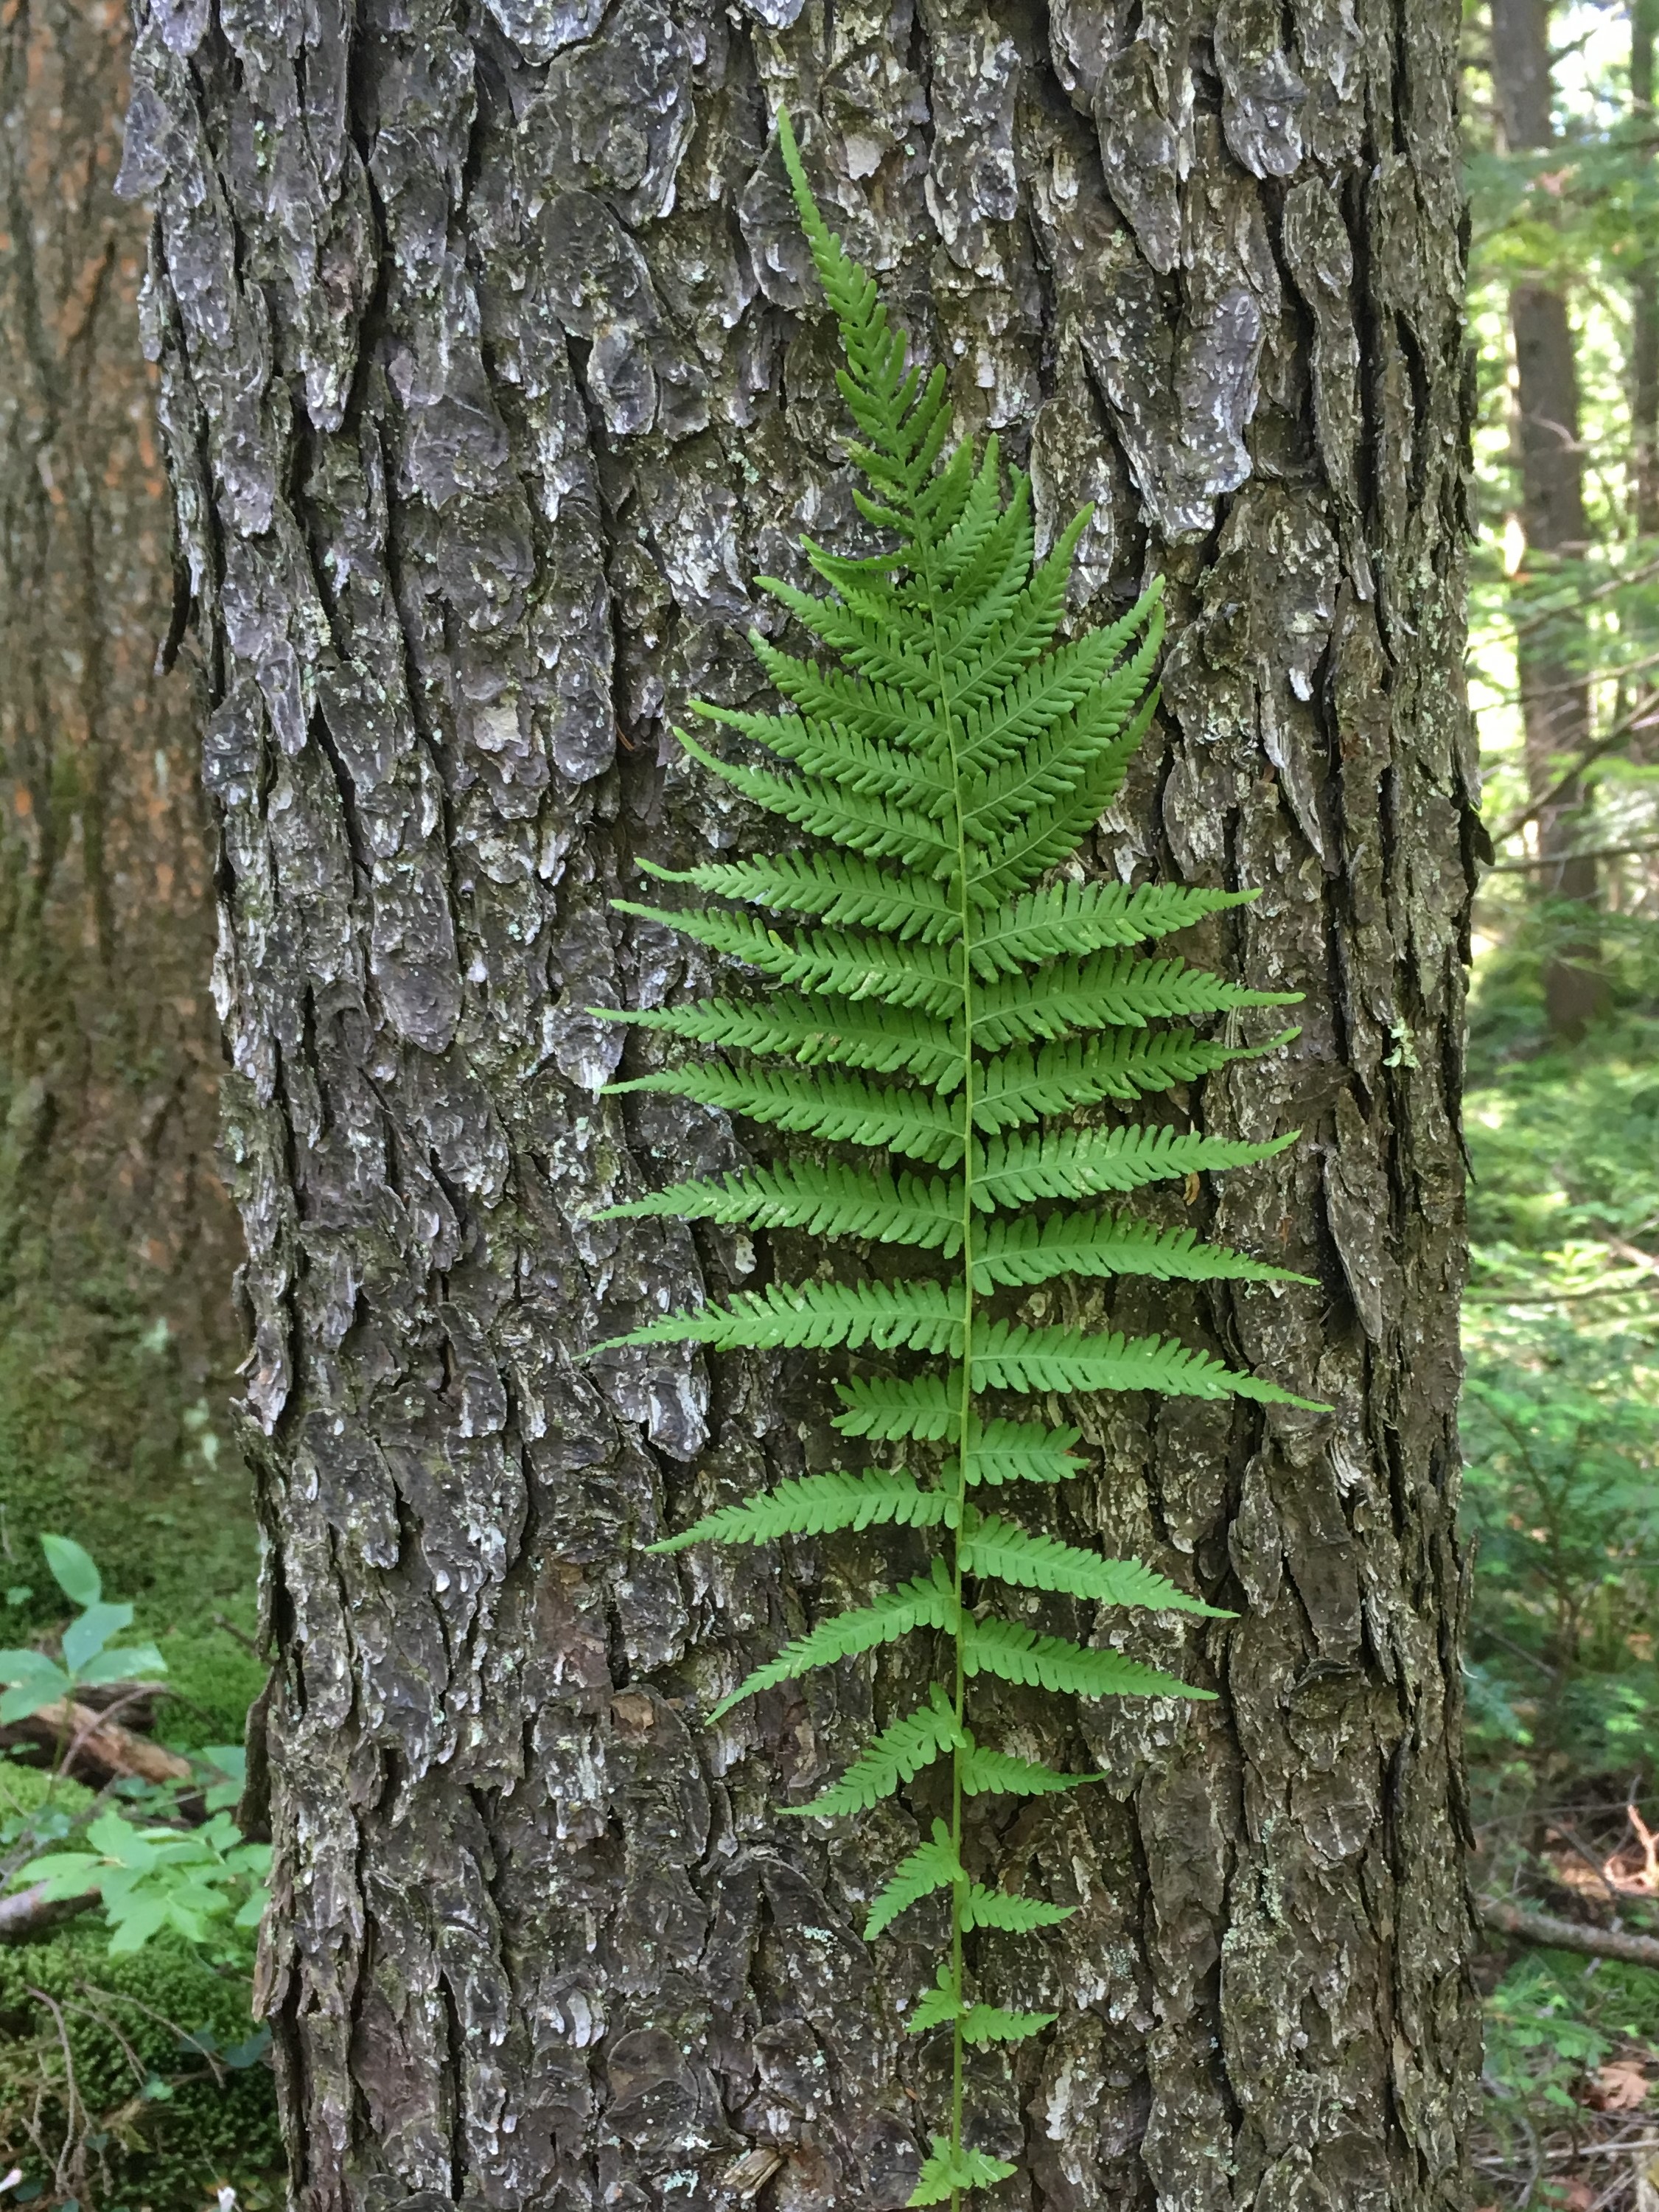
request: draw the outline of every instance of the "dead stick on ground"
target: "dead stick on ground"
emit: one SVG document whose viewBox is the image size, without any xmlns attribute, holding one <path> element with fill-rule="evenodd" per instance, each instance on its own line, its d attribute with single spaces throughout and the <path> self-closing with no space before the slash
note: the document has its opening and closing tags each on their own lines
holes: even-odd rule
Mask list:
<svg viewBox="0 0 1659 2212">
<path fill-rule="evenodd" d="M 153 1743 L 89 1707 L 64 1699 L 47 1705 L 17 1727 L 19 1731 L 52 1747 L 68 1740 L 67 1766 L 79 1759 L 112 1775 L 136 1777 L 156 1784 L 188 1783 L 192 1778 L 189 1759 Z"/>
<path fill-rule="evenodd" d="M 38 1883 L 15 1894 L 0 1899 L 0 1942 L 24 1942 L 98 1904 L 100 1893 L 94 1890 L 69 1899 L 53 1899 L 47 1895 L 48 1884 Z"/>
<path fill-rule="evenodd" d="M 1659 1938 L 1621 1930 L 1605 1930 L 1590 1925 L 1522 1908 L 1504 1901 L 1486 1901 L 1481 1902 L 1481 1917 L 1487 1929 L 1542 1947 L 1569 1950 L 1586 1955 L 1659 1969 Z"/>
</svg>

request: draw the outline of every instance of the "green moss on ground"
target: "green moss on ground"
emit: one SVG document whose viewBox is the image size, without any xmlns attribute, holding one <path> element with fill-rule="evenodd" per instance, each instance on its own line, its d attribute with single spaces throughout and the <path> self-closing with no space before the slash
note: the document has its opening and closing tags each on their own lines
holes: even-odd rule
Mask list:
<svg viewBox="0 0 1659 2212">
<path fill-rule="evenodd" d="M 129 1959 L 109 1958 L 102 1924 L 89 1918 L 40 1942 L 0 1949 L 0 2164 L 21 2166 L 26 2179 L 15 2196 L 49 2207 L 72 2195 L 85 2212 L 198 2212 L 217 2186 L 230 2184 L 249 2211 L 272 2201 L 273 2177 L 282 2160 L 271 2075 L 264 2059 L 216 2070 L 187 2039 L 196 2034 L 214 2051 L 244 2057 L 254 2030 L 246 1983 L 209 1969 L 182 1941 L 163 1936 Z M 65 2082 L 65 2041 L 84 2118 L 72 2124 Z M 34 2135 L 53 2156 L 48 2166 Z"/>
</svg>

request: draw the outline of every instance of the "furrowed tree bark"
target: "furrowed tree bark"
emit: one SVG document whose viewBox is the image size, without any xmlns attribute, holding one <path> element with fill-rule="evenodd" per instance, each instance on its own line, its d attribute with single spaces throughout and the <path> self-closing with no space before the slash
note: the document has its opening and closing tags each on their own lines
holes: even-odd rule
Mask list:
<svg viewBox="0 0 1659 2212">
<path fill-rule="evenodd" d="M 1528 556 L 1517 604 L 1521 627 L 1516 648 L 1529 795 L 1534 799 L 1556 787 L 1565 763 L 1587 750 L 1594 727 L 1587 627 L 1570 590 L 1542 619 L 1525 586 L 1588 551 L 1577 357 L 1567 296 L 1544 282 L 1522 282 L 1510 288 L 1510 314 L 1516 374 L 1513 442 L 1520 488 L 1520 517 Z M 1584 784 L 1577 776 L 1537 817 L 1538 855 L 1551 863 L 1535 879 L 1540 896 L 1583 906 L 1587 925 L 1583 939 L 1553 946 L 1545 956 L 1543 979 L 1546 1016 L 1552 1032 L 1568 1040 L 1580 1036 L 1606 1000 L 1590 919 L 1597 897 L 1597 863 L 1582 855 Z M 1551 0 L 1492 0 L 1492 71 L 1505 144 L 1510 152 L 1545 149 L 1554 143 L 1550 48 Z"/>
<path fill-rule="evenodd" d="M 131 1595 L 176 1540 L 145 1514 L 167 1510 L 192 1474 L 225 1484 L 196 1449 L 218 1394 L 239 1354 L 227 1297 L 236 1258 L 236 1221 L 214 1166 L 219 1047 L 206 980 L 214 936 L 208 821 L 198 784 L 197 719 L 186 672 L 155 667 L 174 599 L 170 504 L 135 317 L 149 223 L 113 194 L 127 92 L 128 29 L 118 6 L 21 0 L 0 17 L 0 1581 L 50 1587 L 33 1539 L 36 1527 L 69 1528 L 97 1553 Z"/>
<path fill-rule="evenodd" d="M 142 1 L 126 174 L 159 208 L 147 317 L 212 698 L 204 768 L 219 820 L 228 1142 L 249 1244 L 250 1414 L 267 1534 L 276 1910 L 263 1964 L 301 2204 L 314 2212 L 715 2205 L 726 2176 L 787 2212 L 902 2205 L 913 2185 L 938 2061 L 902 2033 L 912 1947 L 859 1942 L 862 1905 L 915 1826 L 902 1805 L 823 1835 L 773 1810 L 812 1789 L 921 1655 L 847 1668 L 702 1728 L 738 1671 L 878 1570 L 873 1542 L 827 1540 L 737 1565 L 641 1549 L 712 1500 L 831 1461 L 818 1363 L 583 1352 L 647 1315 L 769 1267 L 740 1238 L 589 1218 L 611 1196 L 743 1158 L 756 1137 L 674 1101 L 602 1099 L 623 1043 L 586 1012 L 706 984 L 694 951 L 608 911 L 639 854 L 680 865 L 765 833 L 694 770 L 673 735 L 690 696 L 753 696 L 751 574 L 800 570 L 796 535 L 856 545 L 830 349 L 769 125 L 787 100 L 823 199 L 979 427 L 1034 467 L 1044 529 L 1090 498 L 1079 609 L 1106 614 L 1160 570 L 1176 615 L 1160 732 L 1088 858 L 1100 872 L 1261 885 L 1261 901 L 1195 948 L 1252 983 L 1306 993 L 1297 1042 L 1174 1102 L 1214 1130 L 1305 1134 L 1273 1165 L 1161 1203 L 1318 1277 L 1318 1289 L 1195 1298 L 1127 1284 L 1079 1317 L 1182 1330 L 1336 1407 L 1329 1417 L 1120 1399 L 1078 1407 L 1095 1460 L 1063 1526 L 1191 1573 L 1237 1620 L 1142 1640 L 1221 1692 L 1198 1710 L 1009 1703 L 986 1728 L 1097 1766 L 1103 1786 L 997 1816 L 1031 1887 L 1081 1904 L 1061 1942 L 1004 1960 L 998 1990 L 1062 2018 L 975 2094 L 1021 2170 L 990 2202 L 1045 2211 L 1453 2208 L 1477 2046 L 1458 1747 L 1455 1308 L 1463 1261 L 1456 1110 L 1473 772 L 1459 686 L 1463 480 L 1455 11 L 1447 5 L 995 9 L 562 3 Z"/>
</svg>

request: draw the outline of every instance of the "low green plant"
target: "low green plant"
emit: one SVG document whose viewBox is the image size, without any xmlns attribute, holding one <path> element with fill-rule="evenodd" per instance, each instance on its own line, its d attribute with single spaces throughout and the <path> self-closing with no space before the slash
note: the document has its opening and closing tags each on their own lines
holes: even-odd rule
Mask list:
<svg viewBox="0 0 1659 2212">
<path fill-rule="evenodd" d="M 245 1841 L 228 1811 L 214 1812 L 204 1824 L 188 1828 L 137 1825 L 112 1808 L 100 1814 L 85 1830 L 88 1849 L 49 1853 L 31 1860 L 13 1877 L 17 1885 L 41 1884 L 48 1899 L 69 1899 L 96 1892 L 110 1928 L 109 1952 L 114 1956 L 137 1950 L 164 1929 L 172 1929 L 220 1964 L 244 1964 L 270 1896 L 264 1884 L 271 1860 L 268 1845 Z"/>
<path fill-rule="evenodd" d="M 50 1572 L 64 1595 L 81 1609 L 63 1632 L 58 1662 L 31 1647 L 0 1650 L 0 1682 L 9 1686 L 0 1695 L 0 1725 L 26 1719 L 56 1704 L 73 1699 L 79 1690 L 143 1680 L 166 1673 L 166 1663 L 153 1641 L 118 1647 L 111 1641 L 131 1627 L 135 1610 L 131 1604 L 104 1601 L 100 1571 L 89 1554 L 70 1538 L 44 1534 L 40 1539 Z"/>
<path fill-rule="evenodd" d="M 965 2135 L 964 2051 L 1035 2037 L 1055 2015 L 1005 2008 L 977 1992 L 972 1952 L 976 1930 L 1033 1936 L 1066 1919 L 1071 1907 L 1013 1893 L 967 1859 L 963 1801 L 988 1791 L 1040 1796 L 1085 1781 L 982 1742 L 969 1717 L 969 1686 L 981 1676 L 1084 1696 L 1200 1698 L 1211 1693 L 1102 1645 L 1042 1632 L 995 1608 L 996 1589 L 1053 1593 L 1123 1611 L 1228 1617 L 1137 1559 L 1113 1560 L 1025 1527 L 1006 1498 L 1071 1475 L 1080 1431 L 1006 1414 L 1004 1402 L 1106 1389 L 1304 1406 L 1285 1389 L 1167 1338 L 1103 1334 L 1005 1317 L 1000 1294 L 1078 1278 L 1285 1284 L 1286 1271 L 1088 1201 L 1266 1159 L 1292 1139 L 1250 1143 L 1152 1125 L 1082 1126 L 1075 1110 L 1187 1083 L 1264 1046 L 1211 1042 L 1158 1019 L 1282 1006 L 1285 994 L 1245 989 L 1139 946 L 1248 902 L 1249 890 L 1091 884 L 1057 875 L 1115 793 L 1152 717 L 1162 614 L 1154 592 L 1112 627 L 1054 645 L 1084 514 L 1036 562 L 1029 480 L 952 439 L 943 372 L 911 369 L 870 279 L 848 259 L 812 203 L 787 118 L 779 118 L 782 155 L 846 356 L 838 383 L 860 434 L 859 507 L 891 548 L 860 560 L 805 547 L 828 597 L 759 580 L 825 652 L 815 663 L 754 640 L 763 668 L 793 712 L 696 709 L 760 754 L 727 757 L 684 737 L 693 758 L 796 833 L 787 853 L 659 875 L 711 902 L 672 911 L 619 901 L 619 910 L 678 930 L 768 979 L 767 996 L 611 1015 L 728 1054 L 620 1083 L 614 1092 L 668 1091 L 860 1153 L 854 1164 L 820 1155 L 679 1186 L 610 1210 L 853 1238 L 921 1257 L 928 1274 L 787 1282 L 654 1320 L 616 1345 L 695 1340 L 714 1346 L 914 1353 L 921 1364 L 838 1383 L 843 1437 L 944 1447 L 932 1480 L 887 1467 L 820 1474 L 714 1511 L 656 1549 L 878 1526 L 938 1533 L 928 1569 L 817 1625 L 717 1701 L 710 1718 L 790 1678 L 919 1632 L 936 1638 L 944 1664 L 919 1708 L 892 1719 L 836 1784 L 796 1813 L 856 1817 L 943 1762 L 945 1808 L 874 1898 L 866 1936 L 942 1893 L 948 1923 L 936 1976 L 908 2024 L 950 2037 L 951 2102 L 910 2203 L 936 2205 L 1015 2172 Z"/>
</svg>

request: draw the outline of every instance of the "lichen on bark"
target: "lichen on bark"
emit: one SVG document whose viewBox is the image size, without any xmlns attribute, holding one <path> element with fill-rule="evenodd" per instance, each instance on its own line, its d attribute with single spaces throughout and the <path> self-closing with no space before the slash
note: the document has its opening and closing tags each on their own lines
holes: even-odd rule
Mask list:
<svg viewBox="0 0 1659 2212">
<path fill-rule="evenodd" d="M 1072 1743 L 1011 1695 L 1009 1731 L 1100 1767 L 1105 1786 L 1022 1813 L 1002 1848 L 1079 1915 L 998 1972 L 1013 2002 L 1059 2006 L 1057 2029 L 975 2093 L 1021 2171 L 995 2200 L 1012 2208 L 1451 2212 L 1475 2045 L 1457 1766 L 1456 1300 L 1462 1262 L 1457 1082 L 1473 775 L 1458 688 L 1463 481 L 1454 12 L 1441 0 L 1255 9 L 699 4 L 141 0 L 127 178 L 159 210 L 146 316 L 211 693 L 204 761 L 219 822 L 228 1141 L 250 1251 L 251 1371 L 277 1677 L 270 1713 L 278 1899 L 264 1972 L 305 2208 L 702 2206 L 747 2151 L 775 2146 L 779 2212 L 902 2204 L 914 2181 L 927 2054 L 905 2050 L 895 1999 L 915 1978 L 900 1945 L 867 1959 L 854 1929 L 897 1832 L 817 1839 L 770 1809 L 829 1771 L 892 1679 L 850 1667 L 701 1735 L 716 1689 L 878 1567 L 854 1539 L 734 1564 L 652 1559 L 641 1545 L 716 1500 L 829 1462 L 822 1399 L 792 1363 L 585 1348 L 696 1294 L 763 1277 L 770 1255 L 724 1233 L 589 1218 L 611 1196 L 739 1161 L 756 1137 L 668 1099 L 601 1102 L 621 1042 L 586 1012 L 706 987 L 696 952 L 608 910 L 636 854 L 678 865 L 761 834 L 676 745 L 684 700 L 751 696 L 749 575 L 796 573 L 798 535 L 855 546 L 829 339 L 769 129 L 780 100 L 799 119 L 819 198 L 951 382 L 959 418 L 1030 459 L 1044 529 L 1092 499 L 1078 612 L 1110 612 L 1161 571 L 1175 617 L 1161 732 L 1089 855 L 1100 872 L 1264 886 L 1262 900 L 1194 950 L 1249 985 L 1307 994 L 1297 1045 L 1192 1090 L 1178 1109 L 1220 1134 L 1306 1133 L 1279 1164 L 1165 1200 L 1164 1212 L 1320 1278 L 1317 1292 L 1092 1292 L 1078 1317 L 1182 1334 L 1338 1407 L 1335 1418 L 1130 1401 L 1079 1407 L 1098 1475 L 1072 1532 L 1182 1571 L 1241 1615 L 1191 1655 L 1221 1700 L 1200 1716 L 1080 1708 Z"/>
</svg>

